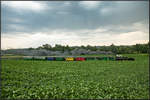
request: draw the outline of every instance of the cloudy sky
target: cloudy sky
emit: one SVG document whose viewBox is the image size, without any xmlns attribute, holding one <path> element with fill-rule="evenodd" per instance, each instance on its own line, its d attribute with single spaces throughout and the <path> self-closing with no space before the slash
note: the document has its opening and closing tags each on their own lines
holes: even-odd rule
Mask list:
<svg viewBox="0 0 150 100">
<path fill-rule="evenodd" d="M 75 46 L 76 45 L 80 46 L 81 45 L 94 45 L 92 46 L 99 45 L 109 45 L 113 43 L 116 45 L 130 45 L 138 43 L 147 43 L 149 39 L 149 6 L 148 1 L 2 1 L 1 16 L 1 45 L 2 49 L 19 48 L 37 47 L 47 43 L 53 46 L 56 44 Z"/>
</svg>

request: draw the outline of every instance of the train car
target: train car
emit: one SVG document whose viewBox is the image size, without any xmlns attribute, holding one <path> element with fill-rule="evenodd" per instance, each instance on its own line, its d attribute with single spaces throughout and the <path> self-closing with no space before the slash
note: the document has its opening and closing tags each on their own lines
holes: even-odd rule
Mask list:
<svg viewBox="0 0 150 100">
<path fill-rule="evenodd" d="M 134 61 L 136 59 L 132 58 L 128 58 L 129 61 Z"/>
<path fill-rule="evenodd" d="M 45 57 L 45 60 L 51 61 L 55 61 L 57 59 L 54 57 Z"/>
<path fill-rule="evenodd" d="M 45 57 L 35 56 L 34 55 L 33 60 L 45 60 Z"/>
<path fill-rule="evenodd" d="M 123 60 L 128 60 L 128 57 L 123 57 L 122 56 Z"/>
<path fill-rule="evenodd" d="M 26 60 L 33 60 L 33 57 L 31 56 L 24 56 L 23 59 Z"/>
<path fill-rule="evenodd" d="M 107 57 L 103 57 L 103 61 L 104 59 L 106 61 L 110 59 Z"/>
<path fill-rule="evenodd" d="M 64 61 L 66 59 L 63 57 L 55 57 L 55 60 L 58 61 Z"/>
<path fill-rule="evenodd" d="M 103 58 L 101 57 L 96 57 L 96 60 L 103 60 Z"/>
<path fill-rule="evenodd" d="M 118 61 L 122 61 L 124 59 L 121 57 L 116 57 L 115 60 Z"/>
<path fill-rule="evenodd" d="M 119 61 L 132 60 L 134 60 L 134 58 L 122 57 L 116 57 L 116 60 Z"/>
<path fill-rule="evenodd" d="M 74 59 L 77 61 L 85 61 L 85 58 L 83 57 L 78 57 Z"/>
<path fill-rule="evenodd" d="M 113 57 L 108 57 L 108 60 L 113 61 L 116 59 Z"/>
<path fill-rule="evenodd" d="M 84 59 L 89 60 L 96 60 L 95 57 L 87 57 Z"/>
<path fill-rule="evenodd" d="M 72 57 L 68 57 L 64 59 L 67 61 L 74 61 L 74 58 Z"/>
</svg>

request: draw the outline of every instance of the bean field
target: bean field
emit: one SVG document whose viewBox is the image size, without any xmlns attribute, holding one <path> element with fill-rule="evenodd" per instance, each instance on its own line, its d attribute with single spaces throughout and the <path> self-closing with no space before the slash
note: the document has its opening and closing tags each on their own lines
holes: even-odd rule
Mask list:
<svg viewBox="0 0 150 100">
<path fill-rule="evenodd" d="M 149 97 L 149 55 L 145 54 L 128 54 L 124 56 L 135 57 L 135 61 L 100 61 L 96 60 L 92 61 L 43 61 L 21 60 L 1 60 L 2 70 L 1 74 L 2 82 L 2 91 L 1 98 L 10 99 L 30 99 L 34 98 L 41 99 L 46 99 L 50 98 L 52 99 L 56 98 L 61 99 L 99 99 L 148 99 Z"/>
</svg>

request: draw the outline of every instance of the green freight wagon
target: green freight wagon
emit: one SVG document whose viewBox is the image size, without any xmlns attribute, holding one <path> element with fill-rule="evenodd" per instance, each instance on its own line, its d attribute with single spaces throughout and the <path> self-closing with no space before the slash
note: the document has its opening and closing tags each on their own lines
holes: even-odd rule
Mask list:
<svg viewBox="0 0 150 100">
<path fill-rule="evenodd" d="M 32 60 L 45 60 L 45 57 L 41 57 L 37 56 L 32 58 L 34 59 Z"/>
<path fill-rule="evenodd" d="M 29 56 L 24 56 L 23 59 L 26 60 L 33 60 L 33 57 Z"/>
<path fill-rule="evenodd" d="M 116 59 L 113 57 L 108 57 L 109 60 L 114 61 Z"/>
<path fill-rule="evenodd" d="M 56 57 L 55 60 L 58 61 L 65 61 L 65 58 L 63 57 Z"/>
<path fill-rule="evenodd" d="M 103 57 L 96 57 L 96 60 L 103 60 Z"/>
<path fill-rule="evenodd" d="M 87 57 L 84 59 L 89 60 L 96 60 L 95 57 Z"/>
<path fill-rule="evenodd" d="M 106 61 L 108 60 L 108 57 L 103 57 L 102 59 Z"/>
</svg>

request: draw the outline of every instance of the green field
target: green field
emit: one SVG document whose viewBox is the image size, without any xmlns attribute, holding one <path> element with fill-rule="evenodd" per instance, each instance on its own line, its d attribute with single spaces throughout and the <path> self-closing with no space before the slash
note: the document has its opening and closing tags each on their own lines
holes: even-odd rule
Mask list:
<svg viewBox="0 0 150 100">
<path fill-rule="evenodd" d="M 113 99 L 117 98 L 118 99 L 122 98 L 135 99 L 133 98 L 140 99 L 149 99 L 149 55 L 143 54 L 131 54 L 126 56 L 135 58 L 135 61 L 42 61 L 10 60 L 2 60 L 2 93 L 1 98 L 4 98 L 8 99 L 12 98 L 16 99 L 23 98 L 27 99 L 36 98 L 63 98 L 84 99 L 88 98 L 107 99 Z"/>
</svg>

